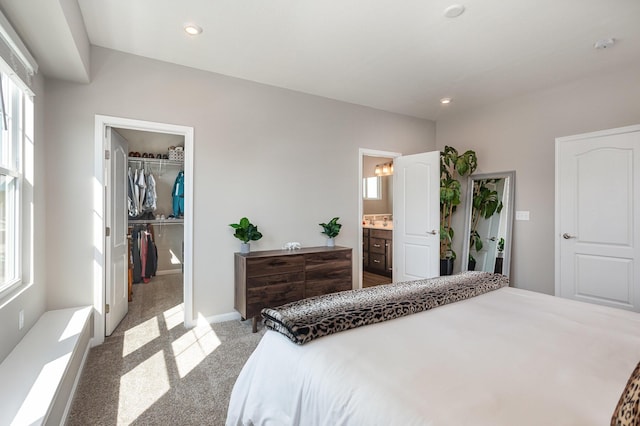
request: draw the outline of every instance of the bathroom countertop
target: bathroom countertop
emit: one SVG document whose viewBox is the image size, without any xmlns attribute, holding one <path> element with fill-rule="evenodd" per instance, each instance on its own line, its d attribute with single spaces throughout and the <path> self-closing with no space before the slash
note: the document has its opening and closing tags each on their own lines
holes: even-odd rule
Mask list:
<svg viewBox="0 0 640 426">
<path fill-rule="evenodd" d="M 378 224 L 372 225 L 368 224 L 362 225 L 362 228 L 371 229 L 378 229 L 389 230 L 393 230 L 393 225 L 392 223 L 388 223 L 387 227 L 382 224 Z"/>
</svg>

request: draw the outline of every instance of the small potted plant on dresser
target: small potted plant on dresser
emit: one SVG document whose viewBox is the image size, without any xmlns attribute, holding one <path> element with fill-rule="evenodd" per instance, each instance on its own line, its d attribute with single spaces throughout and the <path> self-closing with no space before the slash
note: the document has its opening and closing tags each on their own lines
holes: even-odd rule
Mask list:
<svg viewBox="0 0 640 426">
<path fill-rule="evenodd" d="M 327 247 L 335 247 L 335 238 L 339 233 L 342 225 L 338 223 L 339 217 L 335 217 L 327 223 L 321 223 L 319 224 L 323 229 L 322 233 L 328 236 L 327 243 Z"/>
<path fill-rule="evenodd" d="M 250 241 L 256 241 L 262 238 L 262 233 L 258 232 L 258 227 L 254 225 L 245 216 L 236 224 L 229 224 L 235 230 L 234 237 L 238 238 L 241 242 L 240 253 L 250 253 Z"/>
</svg>

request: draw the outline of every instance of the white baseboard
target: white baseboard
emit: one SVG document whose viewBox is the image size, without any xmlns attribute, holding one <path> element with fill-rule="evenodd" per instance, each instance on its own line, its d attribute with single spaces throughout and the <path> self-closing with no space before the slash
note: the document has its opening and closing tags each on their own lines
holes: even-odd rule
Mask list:
<svg viewBox="0 0 640 426">
<path fill-rule="evenodd" d="M 229 313 L 221 314 L 199 319 L 197 322 L 197 325 L 205 325 L 207 324 L 223 322 L 235 320 L 241 320 L 241 315 L 237 312 L 231 312 Z"/>
<path fill-rule="evenodd" d="M 164 270 L 156 271 L 156 276 L 167 275 L 176 274 L 180 274 L 183 272 L 182 269 L 172 269 L 170 270 Z"/>
</svg>

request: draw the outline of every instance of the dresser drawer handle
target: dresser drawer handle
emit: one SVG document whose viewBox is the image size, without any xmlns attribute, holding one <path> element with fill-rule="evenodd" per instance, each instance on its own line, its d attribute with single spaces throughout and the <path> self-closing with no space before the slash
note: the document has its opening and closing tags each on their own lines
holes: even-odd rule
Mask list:
<svg viewBox="0 0 640 426">
<path fill-rule="evenodd" d="M 382 261 L 374 259 L 373 262 L 375 263 L 379 263 Z"/>
<path fill-rule="evenodd" d="M 374 247 L 379 248 L 382 246 L 379 244 L 374 244 Z"/>
</svg>

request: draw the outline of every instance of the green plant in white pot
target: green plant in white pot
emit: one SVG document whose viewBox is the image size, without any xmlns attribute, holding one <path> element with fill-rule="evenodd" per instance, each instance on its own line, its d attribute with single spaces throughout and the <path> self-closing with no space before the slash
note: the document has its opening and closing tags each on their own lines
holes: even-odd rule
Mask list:
<svg viewBox="0 0 640 426">
<path fill-rule="evenodd" d="M 335 238 L 339 233 L 342 225 L 338 223 L 339 217 L 335 217 L 327 223 L 321 223 L 319 224 L 323 229 L 322 233 L 328 236 L 327 243 L 327 247 L 335 247 Z"/>
<path fill-rule="evenodd" d="M 262 233 L 258 232 L 258 227 L 254 225 L 245 216 L 236 224 L 229 224 L 235 230 L 234 237 L 238 238 L 241 242 L 240 253 L 249 253 L 250 249 L 250 241 L 256 241 L 262 238 Z"/>
</svg>

